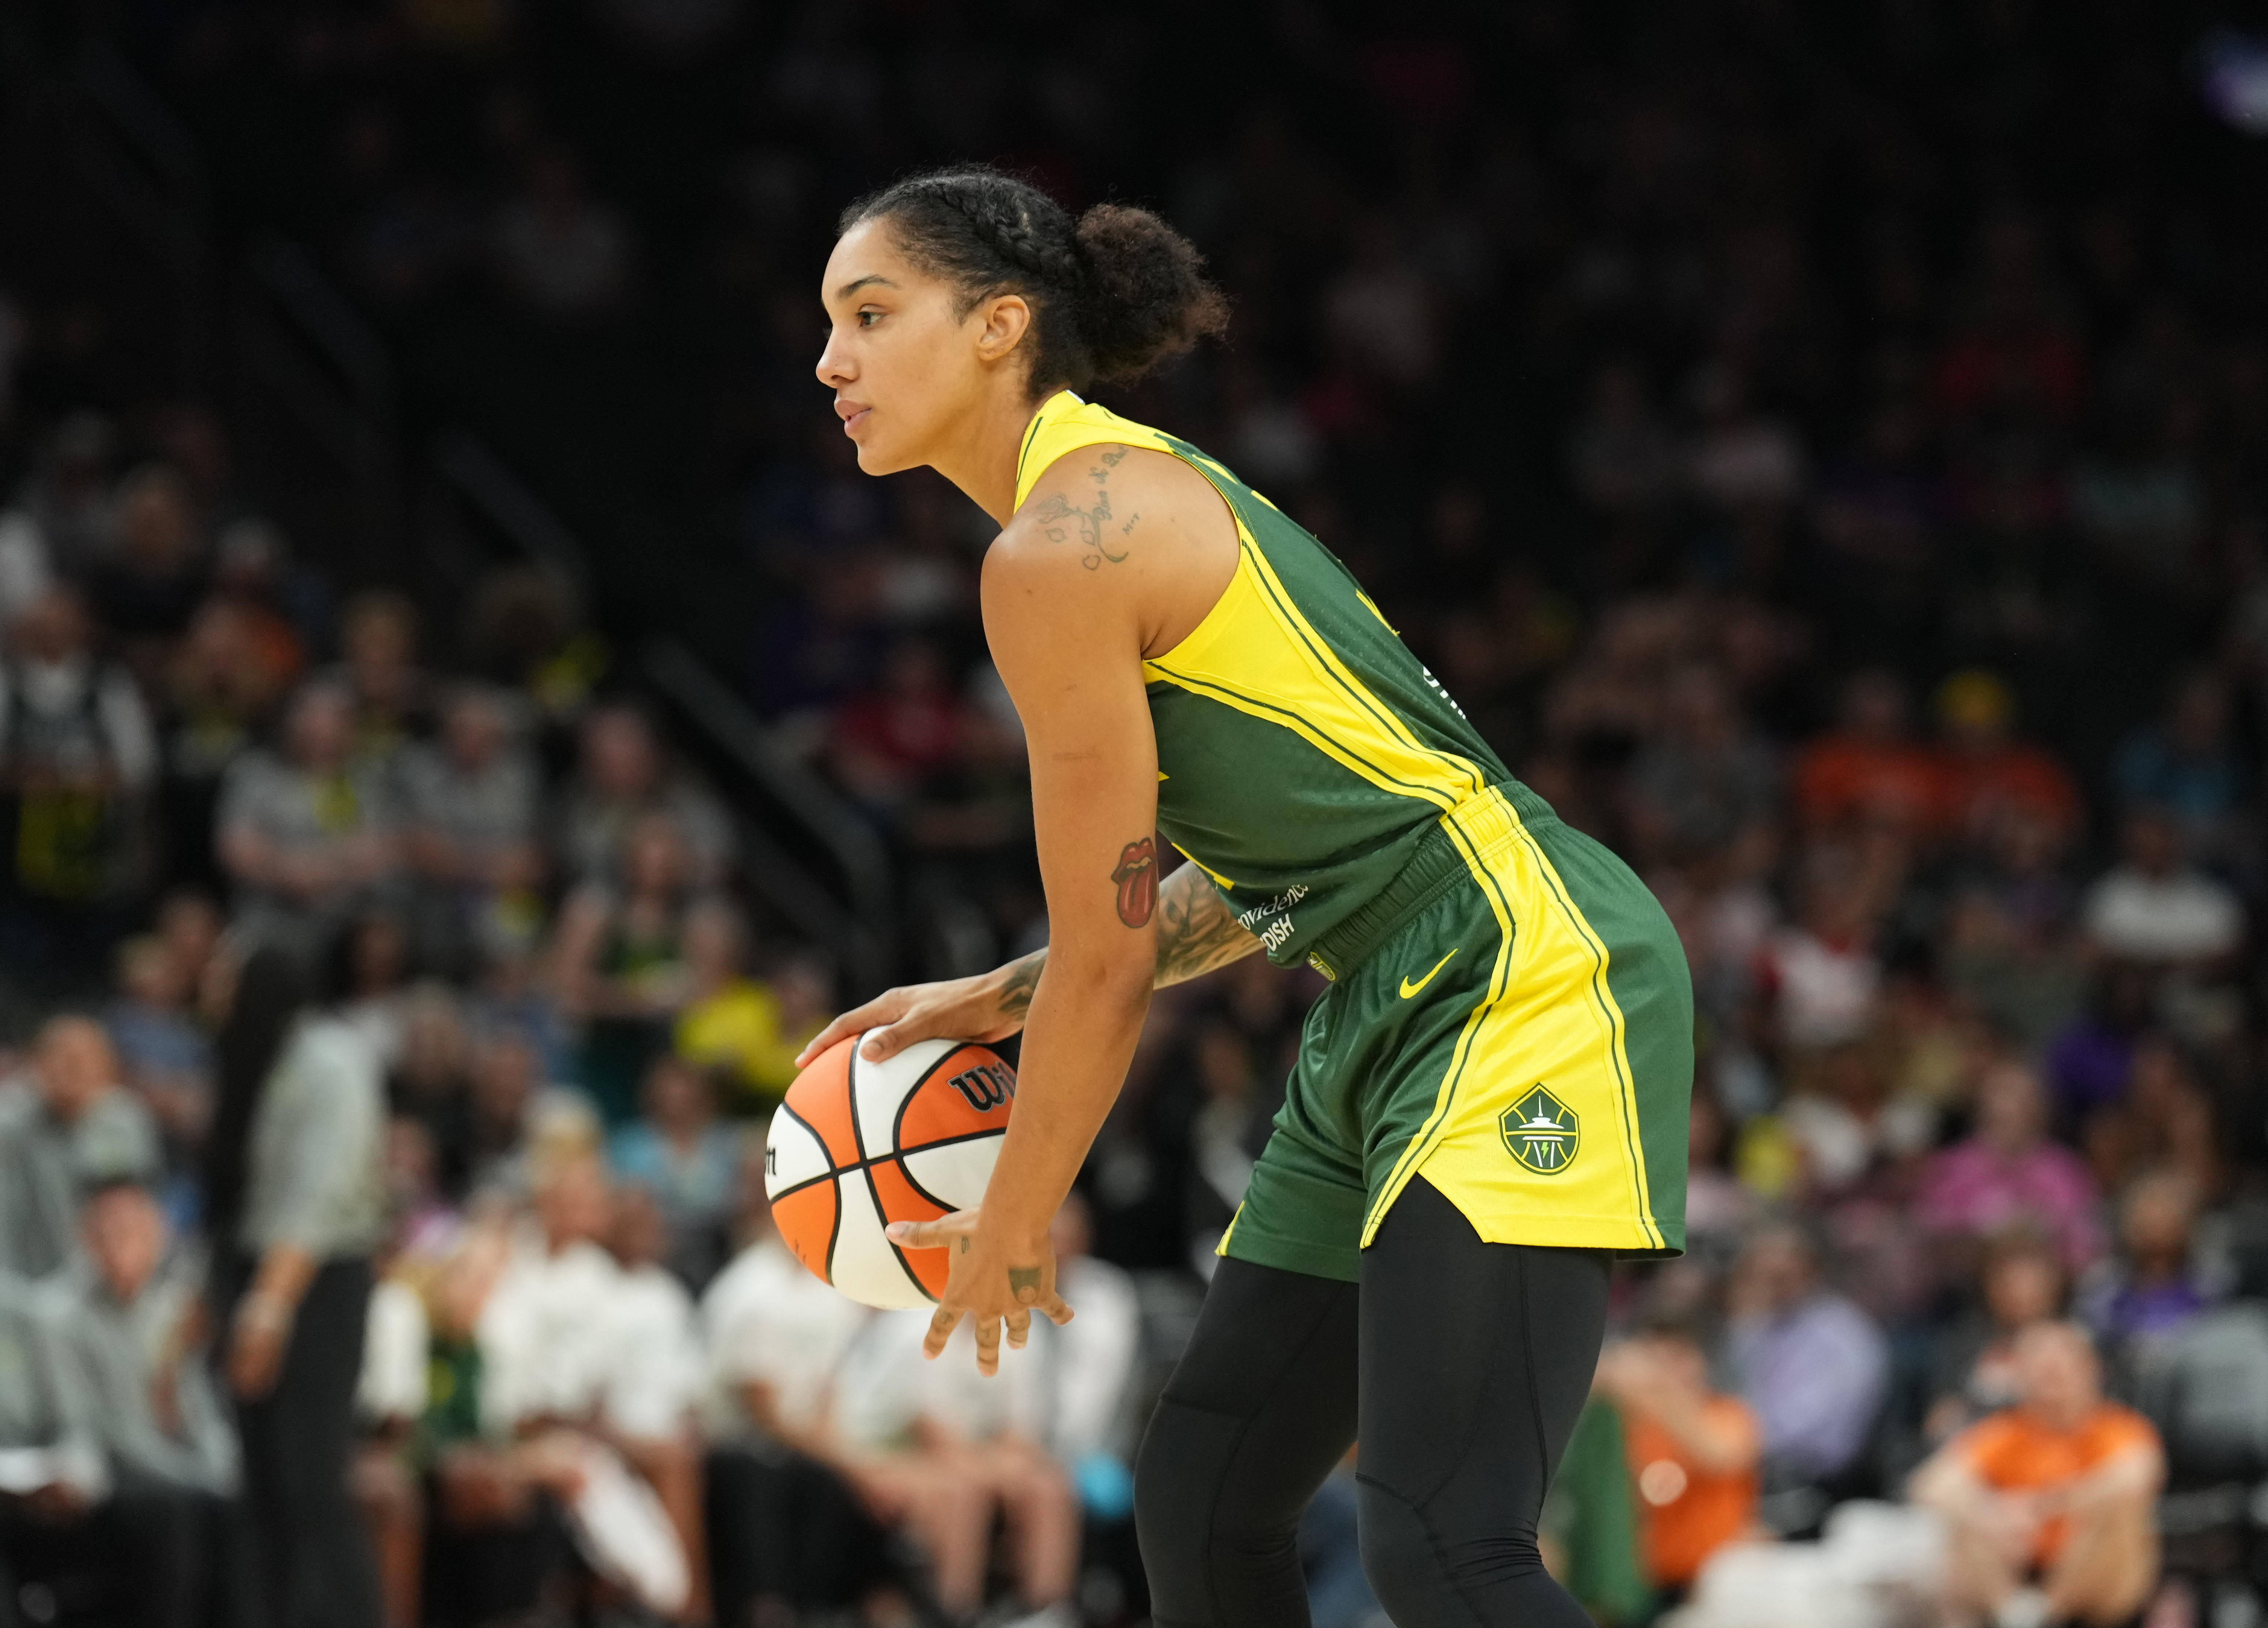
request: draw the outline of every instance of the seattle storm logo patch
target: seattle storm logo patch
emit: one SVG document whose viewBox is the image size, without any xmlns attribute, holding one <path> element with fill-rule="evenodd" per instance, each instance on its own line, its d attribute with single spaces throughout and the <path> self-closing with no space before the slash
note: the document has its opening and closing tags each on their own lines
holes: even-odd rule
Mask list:
<svg viewBox="0 0 2268 1628">
<path fill-rule="evenodd" d="M 1565 1168 L 1573 1159 L 1580 1146 L 1580 1123 L 1577 1116 L 1539 1083 L 1501 1116 L 1499 1123 L 1504 1141 L 1512 1156 L 1523 1167 L 1537 1174 L 1554 1175 Z"/>
</svg>

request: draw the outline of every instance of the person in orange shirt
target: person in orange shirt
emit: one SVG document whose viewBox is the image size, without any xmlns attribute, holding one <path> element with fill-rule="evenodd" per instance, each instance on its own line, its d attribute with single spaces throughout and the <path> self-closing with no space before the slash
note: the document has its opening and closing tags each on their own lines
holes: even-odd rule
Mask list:
<svg viewBox="0 0 2268 1628">
<path fill-rule="evenodd" d="M 1969 668 L 1948 676 L 1937 691 L 1936 709 L 1943 739 L 1935 758 L 1940 786 L 1940 820 L 1954 842 L 1970 843 L 1986 842 L 2010 820 L 2036 822 L 2058 843 L 2074 835 L 2083 811 L 2077 789 L 2066 770 L 2048 752 L 2014 738 L 2015 699 L 2004 681 L 1987 671 Z"/>
<path fill-rule="evenodd" d="M 1880 668 L 1858 672 L 1845 688 L 1837 726 L 1808 741 L 1796 758 L 1792 777 L 1795 808 L 1806 829 L 1829 832 L 1856 824 L 1883 824 L 1918 836 L 1930 835 L 1940 810 L 1939 777 L 1929 751 L 1909 733 L 1906 690 L 1896 674 Z"/>
<path fill-rule="evenodd" d="M 2159 1564 L 2154 1501 L 2164 1478 L 2164 1455 L 2155 1430 L 2144 1417 L 2102 1396 L 2099 1359 L 2086 1332 L 2071 1322 L 2036 1323 L 2018 1337 L 2014 1356 L 2019 1401 L 1956 1435 L 1916 1472 L 1910 1489 L 1913 1502 L 1938 1512 L 1948 1529 L 1947 1602 L 1954 1620 L 2009 1628 L 2038 1628 L 2050 1624 L 2112 1624 L 2139 1612 L 2156 1585 Z"/>
<path fill-rule="evenodd" d="M 1594 1386 L 1620 1412 L 1640 1519 L 1642 1559 L 1654 1587 L 1682 1595 L 1715 1550 L 1749 1533 L 1758 1500 L 1762 1433 L 1757 1420 L 1743 1402 L 1710 1389 L 1706 1352 L 1694 1327 L 1680 1318 L 1651 1321 L 1640 1334 L 1609 1346 L 1600 1361 Z"/>
</svg>

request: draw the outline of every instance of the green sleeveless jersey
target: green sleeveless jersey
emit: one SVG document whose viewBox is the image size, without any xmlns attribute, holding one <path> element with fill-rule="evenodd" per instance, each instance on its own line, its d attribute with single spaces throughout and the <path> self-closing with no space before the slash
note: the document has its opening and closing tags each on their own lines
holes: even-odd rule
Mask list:
<svg viewBox="0 0 2268 1628">
<path fill-rule="evenodd" d="M 1405 645 L 1342 564 L 1318 541 L 1216 460 L 1188 444 L 1062 391 L 1042 404 L 1027 431 L 1018 466 L 1017 505 L 1054 461 L 1088 445 L 1113 443 L 1163 451 L 1191 465 L 1222 495 L 1236 523 L 1241 557 L 1232 583 L 1197 627 L 1178 645 L 1144 665 L 1160 762 L 1159 819 L 1161 832 L 1214 882 L 1240 921 L 1279 965 L 1308 961 L 1330 978 L 1339 975 L 1322 940 L 1384 889 L 1443 817 L 1511 777 L 1453 699 Z"/>
</svg>

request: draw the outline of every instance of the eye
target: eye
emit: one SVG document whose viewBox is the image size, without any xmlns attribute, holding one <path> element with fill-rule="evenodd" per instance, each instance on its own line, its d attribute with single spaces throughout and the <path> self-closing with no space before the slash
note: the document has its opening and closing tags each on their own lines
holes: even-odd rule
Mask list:
<svg viewBox="0 0 2268 1628">
<path fill-rule="evenodd" d="M 869 328 L 880 320 L 884 313 L 870 306 L 859 310 L 857 313 L 856 320 L 860 328 Z"/>
</svg>

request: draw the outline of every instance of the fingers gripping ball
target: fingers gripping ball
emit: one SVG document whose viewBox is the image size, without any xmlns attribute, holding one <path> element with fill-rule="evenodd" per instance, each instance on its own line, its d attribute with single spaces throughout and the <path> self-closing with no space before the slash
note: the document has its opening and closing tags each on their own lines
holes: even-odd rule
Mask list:
<svg viewBox="0 0 2268 1628">
<path fill-rule="evenodd" d="M 813 1271 L 856 1300 L 886 1309 L 933 1302 L 945 1287 L 949 1262 L 944 1250 L 900 1250 L 883 1231 L 891 1221 L 926 1221 L 981 1204 L 1016 1093 L 1014 1071 L 997 1053 L 979 1044 L 943 1040 L 921 1041 L 879 1064 L 858 1055 L 855 1035 L 828 1049 L 797 1077 L 772 1120 L 767 1152 L 767 1190 L 778 1233 L 792 1252 Z"/>
</svg>

